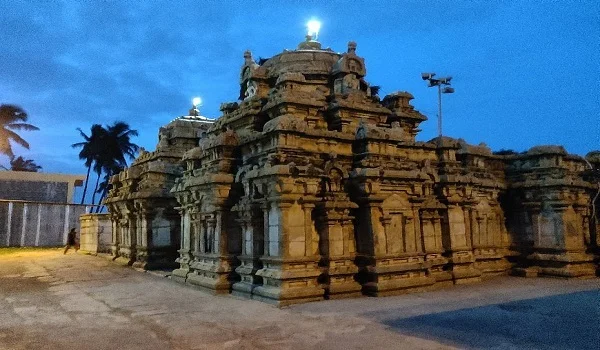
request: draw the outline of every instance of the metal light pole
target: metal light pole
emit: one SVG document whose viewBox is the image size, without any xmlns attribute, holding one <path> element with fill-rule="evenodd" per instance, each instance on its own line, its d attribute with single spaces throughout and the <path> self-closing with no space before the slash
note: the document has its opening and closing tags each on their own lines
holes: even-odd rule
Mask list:
<svg viewBox="0 0 600 350">
<path fill-rule="evenodd" d="M 441 141 L 442 133 L 442 93 L 454 93 L 454 88 L 450 87 L 451 83 L 450 82 L 452 78 L 451 76 L 440 78 L 433 78 L 437 73 L 422 73 L 422 79 L 429 81 L 428 87 L 432 87 L 437 86 L 438 90 L 438 136 Z M 441 87 L 444 86 L 444 88 Z"/>
</svg>

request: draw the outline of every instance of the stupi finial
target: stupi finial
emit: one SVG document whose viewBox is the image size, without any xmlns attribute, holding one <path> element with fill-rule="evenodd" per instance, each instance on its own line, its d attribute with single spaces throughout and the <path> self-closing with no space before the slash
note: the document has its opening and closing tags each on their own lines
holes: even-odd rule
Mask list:
<svg viewBox="0 0 600 350">
<path fill-rule="evenodd" d="M 245 51 L 243 56 L 246 62 L 251 61 L 253 60 L 252 53 L 250 50 L 247 50 Z"/>
<path fill-rule="evenodd" d="M 355 53 L 357 47 L 357 43 L 353 41 L 350 41 L 348 44 L 348 53 Z"/>
</svg>

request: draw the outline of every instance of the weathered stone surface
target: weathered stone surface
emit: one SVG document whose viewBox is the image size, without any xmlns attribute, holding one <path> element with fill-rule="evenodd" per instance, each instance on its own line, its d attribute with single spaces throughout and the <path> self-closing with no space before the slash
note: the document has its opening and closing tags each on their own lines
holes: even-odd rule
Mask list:
<svg viewBox="0 0 600 350">
<path fill-rule="evenodd" d="M 176 179 L 183 172 L 180 163 L 184 152 L 196 146 L 199 139 L 213 122 L 197 115 L 196 110 L 192 109 L 189 116 L 179 117 L 159 129 L 159 141 L 154 152 L 141 151 L 138 157 L 129 168 L 111 178 L 111 188 L 105 201 L 110 213 L 112 224 L 112 253 L 115 259 L 127 264 L 147 269 L 153 269 L 171 266 L 176 267 L 177 251 L 180 247 L 181 230 L 181 218 L 177 210 L 177 203 L 170 191 Z"/>
<path fill-rule="evenodd" d="M 593 152 L 586 159 L 568 154 L 561 146 L 538 146 L 523 154 L 494 154 L 485 144 L 470 145 L 461 139 L 442 137 L 426 142 L 415 141 L 420 123 L 428 119 L 411 105 L 412 94 L 398 91 L 380 99 L 377 88 L 366 81 L 365 60 L 356 54 L 356 43 L 350 42 L 346 54 L 324 49 L 309 37 L 296 51 L 286 51 L 258 64 L 246 51 L 240 74 L 240 101 L 221 105 L 222 116 L 212 124 L 198 123 L 178 131 L 182 138 L 197 134 L 199 143 L 168 144 L 163 136 L 153 156 L 142 155 L 133 167 L 115 177 L 109 202 L 115 225 L 115 254 L 138 262 L 145 246 L 144 213 L 159 210 L 170 215 L 181 244 L 173 279 L 220 293 L 232 293 L 281 305 L 332 298 L 396 294 L 454 284 L 471 283 L 497 274 L 548 275 L 567 277 L 593 276 L 598 263 L 598 221 L 593 214 L 598 212 L 598 154 Z M 180 172 L 170 170 L 180 158 L 186 167 Z"/>
<path fill-rule="evenodd" d="M 112 226 L 109 214 L 84 214 L 79 216 L 80 228 L 80 251 L 92 254 L 103 253 L 109 253 L 111 249 L 112 232 L 111 234 Z"/>
</svg>

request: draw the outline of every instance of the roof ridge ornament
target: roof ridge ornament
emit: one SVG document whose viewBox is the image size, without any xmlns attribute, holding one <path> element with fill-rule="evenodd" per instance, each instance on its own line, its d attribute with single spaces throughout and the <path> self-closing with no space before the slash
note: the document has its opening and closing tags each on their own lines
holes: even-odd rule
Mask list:
<svg viewBox="0 0 600 350">
<path fill-rule="evenodd" d="M 314 20 L 310 20 L 307 24 L 307 35 L 305 36 L 306 40 L 302 42 L 298 45 L 298 50 L 321 50 L 321 43 L 317 40 L 321 25 L 320 21 Z"/>
<path fill-rule="evenodd" d="M 253 59 L 252 52 L 250 50 L 246 50 L 243 56 L 246 64 L 248 64 L 255 63 Z"/>
<path fill-rule="evenodd" d="M 354 41 L 349 41 L 348 43 L 348 47 L 347 52 L 351 54 L 356 54 L 357 43 Z"/>
</svg>

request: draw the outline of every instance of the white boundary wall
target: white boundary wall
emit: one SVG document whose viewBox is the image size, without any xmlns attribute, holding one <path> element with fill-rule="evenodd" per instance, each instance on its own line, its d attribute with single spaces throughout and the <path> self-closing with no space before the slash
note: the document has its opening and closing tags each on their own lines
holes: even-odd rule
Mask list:
<svg viewBox="0 0 600 350">
<path fill-rule="evenodd" d="M 97 206 L 86 205 L 34 202 L 11 200 L 0 200 L 0 247 L 43 247 L 60 246 L 65 245 L 68 231 L 73 228 L 80 232 L 79 216 L 88 212 Z"/>
</svg>

